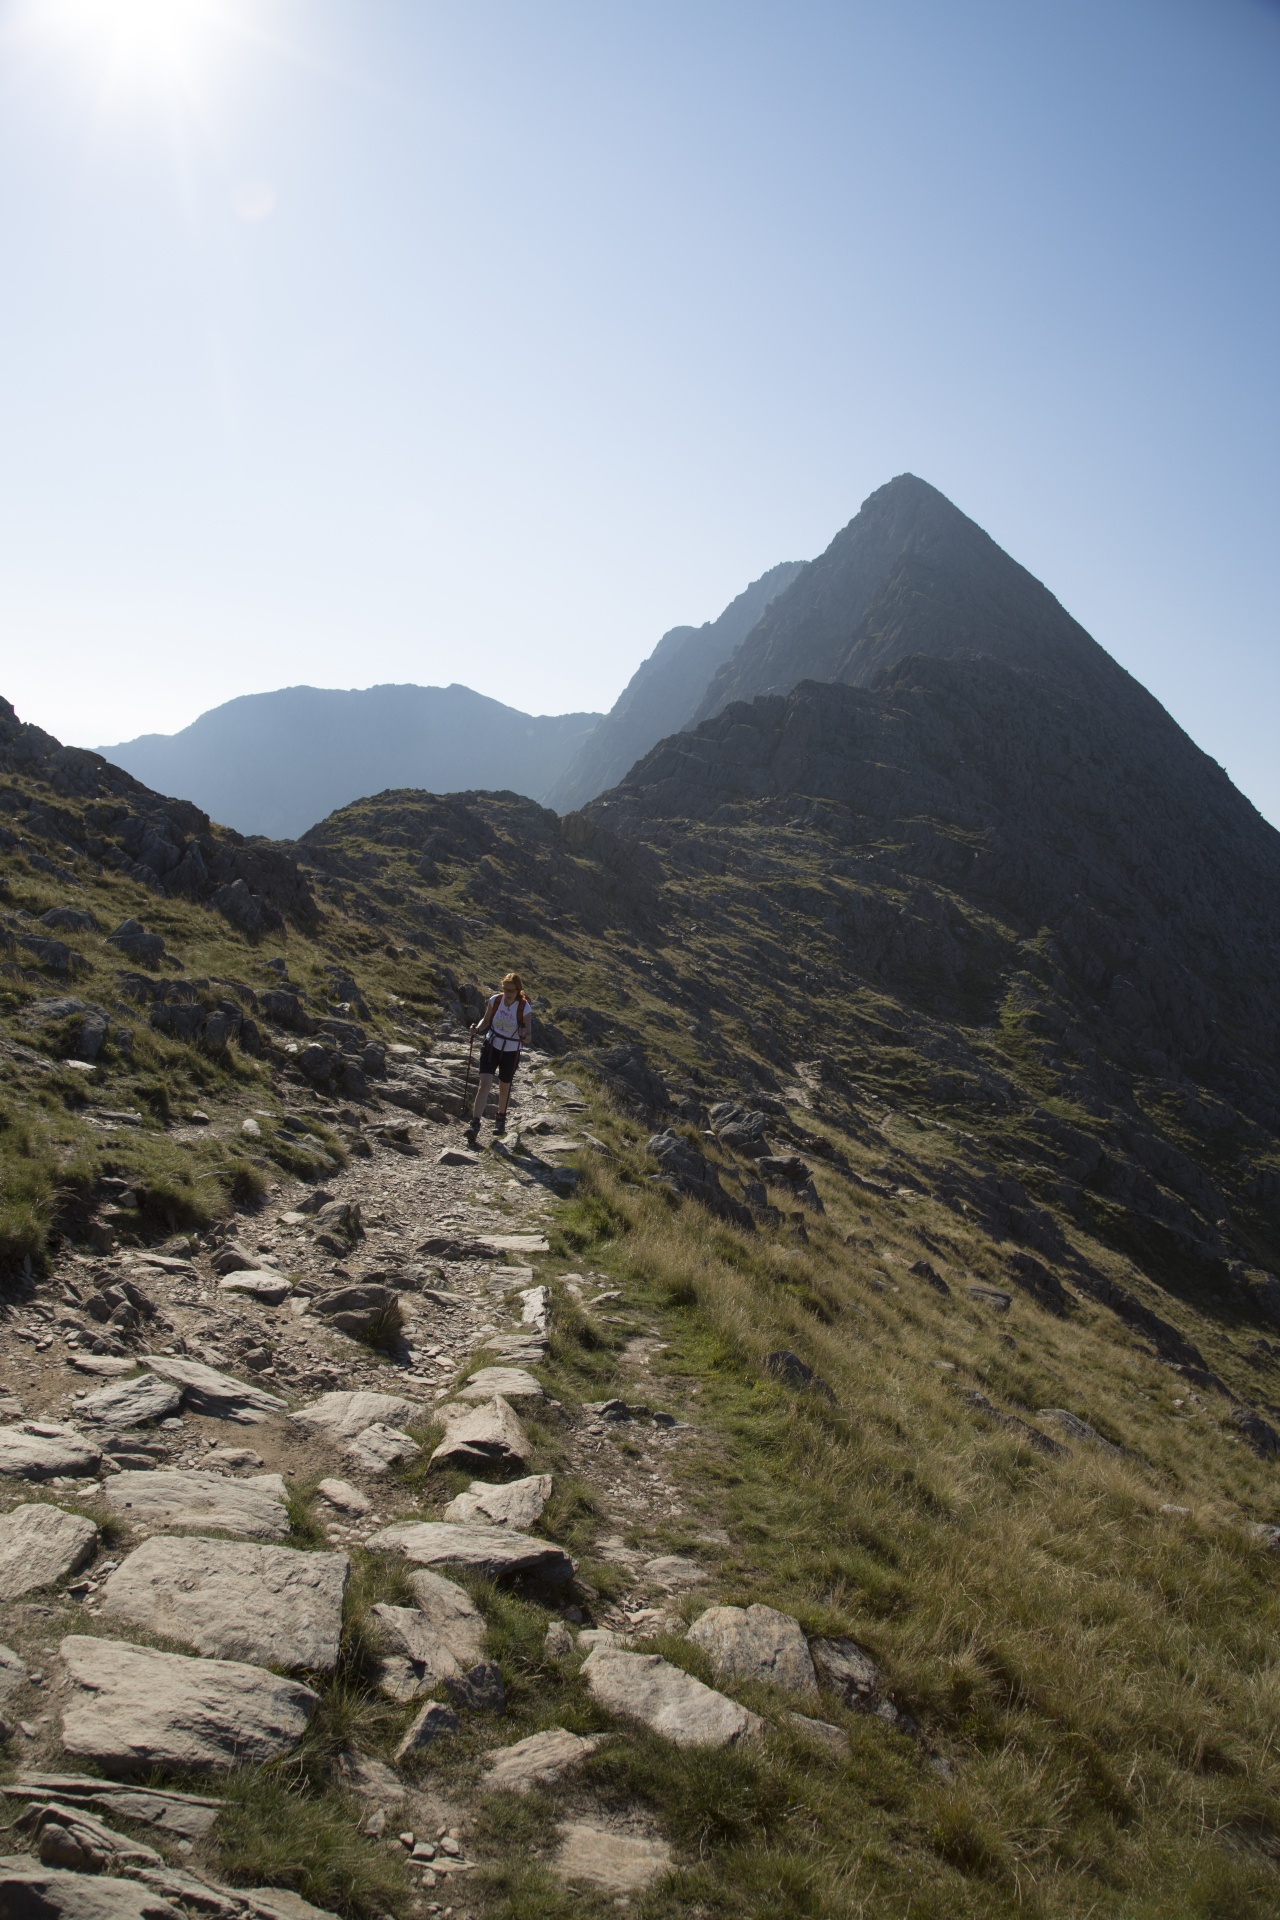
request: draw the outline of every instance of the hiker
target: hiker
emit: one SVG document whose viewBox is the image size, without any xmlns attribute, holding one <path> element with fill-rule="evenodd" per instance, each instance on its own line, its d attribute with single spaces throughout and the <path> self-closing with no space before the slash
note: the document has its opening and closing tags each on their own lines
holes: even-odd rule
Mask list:
<svg viewBox="0 0 1280 1920">
<path fill-rule="evenodd" d="M 531 1009 L 519 974 L 511 972 L 503 977 L 500 991 L 490 997 L 480 1020 L 471 1027 L 472 1034 L 484 1037 L 479 1069 L 479 1083 L 467 1132 L 471 1145 L 475 1144 L 490 1091 L 495 1077 L 499 1080 L 499 1111 L 494 1130 L 497 1138 L 505 1134 L 507 1109 L 513 1080 L 522 1047 L 530 1044 L 532 1033 Z"/>
</svg>

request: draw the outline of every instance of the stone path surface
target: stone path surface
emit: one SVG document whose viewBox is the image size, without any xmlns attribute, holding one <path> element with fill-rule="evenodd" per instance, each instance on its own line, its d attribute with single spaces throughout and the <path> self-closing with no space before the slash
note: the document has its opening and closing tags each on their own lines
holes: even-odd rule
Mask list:
<svg viewBox="0 0 1280 1920">
<path fill-rule="evenodd" d="M 567 1783 L 575 1816 L 549 1831 L 545 1860 L 568 1885 L 626 1902 L 679 1862 L 647 1814 L 597 1805 L 590 1786 L 590 1756 L 636 1721 L 681 1747 L 720 1747 L 761 1738 L 766 1722 L 732 1695 L 740 1681 L 774 1690 L 777 1720 L 817 1745 L 848 1751 L 847 1730 L 794 1708 L 894 1713 L 874 1664 L 851 1640 L 808 1644 L 796 1620 L 771 1608 L 714 1606 L 714 1562 L 728 1538 L 690 1512 L 678 1474 L 697 1421 L 696 1384 L 665 1376 L 661 1337 L 605 1277 L 548 1257 L 554 1201 L 567 1176 L 543 1158 L 575 1145 L 576 1088 L 541 1062 L 517 1084 L 515 1134 L 474 1152 L 423 1110 L 457 1083 L 465 1050 L 450 1038 L 406 1066 L 393 1104 L 341 1111 L 354 1156 L 319 1192 L 283 1181 L 261 1208 L 203 1242 L 63 1258 L 55 1278 L 73 1302 L 127 1282 L 149 1305 L 144 1337 L 103 1339 L 100 1322 L 69 1312 L 19 1352 L 0 1323 L 0 1355 L 21 1358 L 0 1455 L 0 1598 L 40 1591 L 0 1658 L 0 1707 L 21 1719 L 25 1777 L 50 1806 L 59 1788 L 86 1816 L 140 1822 L 168 1839 L 200 1837 L 216 1814 L 217 1799 L 137 1782 L 155 1768 L 210 1775 L 294 1753 L 338 1660 L 352 1548 L 383 1556 L 395 1597 L 374 1602 L 365 1623 L 369 1684 L 403 1716 L 379 1755 L 349 1745 L 335 1759 L 336 1778 L 369 1809 L 368 1844 L 400 1845 L 388 1820 L 419 1830 L 408 1856 L 414 1885 L 459 1907 L 467 1816 L 432 1787 L 431 1761 L 475 1713 L 489 1714 L 496 1742 L 483 1753 L 481 1789 L 522 1794 Z M 473 1576 L 515 1587 L 546 1610 L 545 1655 L 581 1688 L 581 1705 L 617 1730 L 585 1736 L 560 1725 L 503 1740 L 504 1678 L 488 1655 L 486 1618 L 460 1582 Z M 564 1303 L 621 1336 L 616 1396 L 579 1410 L 561 1407 L 541 1371 Z M 94 1894 L 85 1875 L 59 1874 L 53 1910 L 97 1920 L 194 1920 L 199 1904 L 170 1863 L 168 1878 L 145 1890 L 127 1877 Z M 590 1553 L 610 1567 L 612 1599 L 578 1583 L 573 1557 L 544 1530 L 561 1472 L 586 1483 L 600 1515 Z M 314 1920 L 314 1910 L 283 1890 L 219 1890 L 217 1920 Z M 655 1634 L 684 1634 L 690 1634 L 721 1682 L 709 1687 L 645 1646 Z M 342 1327 L 373 1303 L 393 1306 L 385 1350 L 374 1351 Z M 280 1082 L 301 1121 L 325 1102 Z M 548 1428 L 556 1435 L 555 1473 L 535 1470 Z M 93 1518 L 49 1503 L 50 1496 L 114 1523 L 107 1547 Z M 443 1469 L 462 1467 L 471 1483 L 449 1499 Z M 68 1755 L 110 1776 L 67 1774 Z"/>
</svg>

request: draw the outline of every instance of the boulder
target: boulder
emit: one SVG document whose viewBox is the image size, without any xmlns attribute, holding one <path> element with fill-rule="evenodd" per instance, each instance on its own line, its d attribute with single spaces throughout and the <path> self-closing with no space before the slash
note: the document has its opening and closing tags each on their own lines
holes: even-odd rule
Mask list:
<svg viewBox="0 0 1280 1920">
<path fill-rule="evenodd" d="M 421 1452 L 419 1445 L 412 1437 L 403 1431 L 382 1423 L 376 1423 L 364 1429 L 348 1445 L 346 1450 L 357 1466 L 369 1474 L 385 1473 L 398 1462 L 413 1458 Z"/>
<path fill-rule="evenodd" d="M 107 1483 L 104 1494 L 110 1507 L 144 1529 L 187 1528 L 216 1530 L 259 1540 L 282 1540 L 288 1535 L 290 1522 L 284 1504 L 274 1491 L 240 1480 L 194 1470 L 173 1469 L 153 1471 L 124 1471 Z"/>
<path fill-rule="evenodd" d="M 395 1751 L 395 1761 L 401 1762 L 422 1752 L 439 1738 L 457 1733 L 461 1725 L 458 1714 L 451 1707 L 435 1701 L 428 1701 L 415 1717 Z"/>
<path fill-rule="evenodd" d="M 333 1289 L 312 1297 L 308 1304 L 308 1311 L 322 1319 L 329 1325 L 355 1339 L 367 1338 L 382 1331 L 392 1332 L 400 1328 L 401 1318 L 398 1295 L 395 1289 L 379 1283 L 362 1283 Z"/>
<path fill-rule="evenodd" d="M 460 1667 L 466 1670 L 482 1658 L 487 1630 L 484 1618 L 468 1594 L 453 1581 L 426 1570 L 416 1570 L 408 1577 L 417 1608 L 425 1617 L 428 1624 L 452 1654 Z"/>
<path fill-rule="evenodd" d="M 181 1390 L 171 1382 L 148 1371 L 130 1378 L 122 1379 L 88 1396 L 79 1406 L 81 1416 L 106 1429 L 118 1432 L 174 1415 L 181 1404 Z"/>
<path fill-rule="evenodd" d="M 326 1478 L 318 1483 L 316 1491 L 318 1497 L 339 1512 L 352 1517 L 360 1517 L 372 1511 L 372 1502 L 362 1491 L 351 1483 L 335 1478 Z"/>
<path fill-rule="evenodd" d="M 708 1578 L 707 1571 L 696 1562 L 679 1555 L 657 1556 L 643 1563 L 642 1570 L 645 1579 L 652 1585 L 668 1590 L 681 1586 L 696 1584 Z"/>
<path fill-rule="evenodd" d="M 552 1864 L 560 1877 L 566 1881 L 584 1883 L 621 1896 L 642 1891 L 675 1865 L 671 1850 L 665 1841 L 572 1821 L 559 1827 L 560 1846 Z"/>
<path fill-rule="evenodd" d="M 236 1242 L 228 1241 L 213 1255 L 211 1263 L 214 1273 L 220 1276 L 227 1276 L 235 1272 L 253 1270 L 261 1264 L 258 1258 Z"/>
<path fill-rule="evenodd" d="M 580 1671 L 594 1699 L 609 1711 L 635 1719 L 677 1745 L 719 1747 L 759 1738 L 764 1724 L 755 1714 L 655 1654 L 642 1654 L 600 1645 L 592 1650 Z"/>
<path fill-rule="evenodd" d="M 532 1451 L 532 1445 L 508 1403 L 496 1395 L 490 1402 L 469 1406 L 465 1403 L 450 1403 L 436 1410 L 436 1416 L 445 1426 L 445 1435 L 431 1456 L 432 1464 L 447 1464 L 472 1469 L 507 1470 L 516 1466 L 528 1466 Z"/>
<path fill-rule="evenodd" d="M 294 1419 L 331 1433 L 337 1438 L 354 1438 L 373 1424 L 403 1426 L 410 1422 L 422 1422 L 429 1418 L 428 1411 L 422 1404 L 399 1396 L 367 1391 L 346 1390 L 327 1393 L 293 1414 Z"/>
<path fill-rule="evenodd" d="M 455 1706 L 474 1712 L 501 1713 L 505 1711 L 506 1701 L 500 1670 L 496 1663 L 484 1660 L 466 1671 L 445 1679 L 443 1688 Z"/>
<path fill-rule="evenodd" d="M 501 1527 L 456 1525 L 436 1522 L 406 1522 L 387 1527 L 369 1538 L 370 1548 L 399 1552 L 423 1567 L 457 1566 L 494 1580 L 524 1576 L 539 1579 L 550 1584 L 563 1584 L 573 1579 L 574 1563 L 560 1546 Z"/>
<path fill-rule="evenodd" d="M 489 1750 L 483 1757 L 487 1764 L 481 1783 L 485 1790 L 524 1793 L 552 1783 L 598 1748 L 602 1737 L 583 1737 L 558 1727 L 534 1734 L 508 1747 Z"/>
<path fill-rule="evenodd" d="M 444 1167 L 479 1167 L 482 1163 L 479 1155 L 457 1145 L 444 1147 L 436 1157 L 436 1165 Z"/>
<path fill-rule="evenodd" d="M 0 1914 L 7 1920 L 186 1920 L 185 1911 L 147 1885 L 131 1879 L 61 1870 L 39 1864 L 29 1855 L 0 1857 Z"/>
<path fill-rule="evenodd" d="M 271 1306 L 282 1304 L 292 1292 L 292 1282 L 280 1273 L 267 1269 L 252 1268 L 237 1270 L 223 1278 L 219 1284 L 220 1292 L 245 1295 Z"/>
<path fill-rule="evenodd" d="M 346 1789 L 378 1805 L 387 1806 L 403 1800 L 405 1796 L 404 1786 L 394 1771 L 382 1761 L 357 1749 L 348 1748 L 338 1755 L 336 1766 L 339 1778 Z"/>
<path fill-rule="evenodd" d="M 467 1491 L 457 1496 L 444 1510 L 444 1520 L 455 1523 L 505 1525 L 522 1531 L 535 1524 L 541 1516 L 552 1491 L 552 1476 L 534 1475 L 496 1486 L 474 1481 Z"/>
<path fill-rule="evenodd" d="M 20 1814 L 16 1826 L 34 1836 L 39 1858 L 46 1865 L 94 1873 L 118 1867 L 164 1868 L 163 1858 L 154 1848 L 128 1840 L 87 1808 L 66 1806 L 47 1800 L 31 1804 Z"/>
<path fill-rule="evenodd" d="M 134 918 L 125 918 L 113 932 L 106 936 L 107 943 L 111 944 L 130 959 L 151 966 L 158 965 L 165 952 L 165 943 L 162 936 L 149 932 Z"/>
<path fill-rule="evenodd" d="M 458 1397 L 470 1401 L 486 1401 L 496 1396 L 509 1400 L 523 1398 L 539 1401 L 543 1396 L 543 1388 L 530 1374 L 521 1368 L 506 1366 L 490 1366 L 477 1371 L 460 1391 Z"/>
<path fill-rule="evenodd" d="M 60 1643 L 70 1689 L 62 1717 L 62 1741 L 66 1752 L 97 1761 L 109 1771 L 131 1772 L 166 1767 L 197 1772 L 248 1764 L 263 1764 L 295 1749 L 319 1700 L 311 1689 L 258 1667 L 232 1661 L 189 1658 L 113 1640 L 71 1634 Z"/>
<path fill-rule="evenodd" d="M 378 1641 L 388 1651 L 379 1668 L 378 1683 L 381 1690 L 395 1700 L 406 1701 L 422 1697 L 446 1681 L 460 1676 L 465 1669 L 430 1620 L 418 1608 L 406 1608 L 383 1603 L 370 1609 Z"/>
<path fill-rule="evenodd" d="M 259 1423 L 270 1414 L 285 1411 L 285 1400 L 261 1388 L 239 1381 L 203 1363 L 186 1358 L 147 1354 L 142 1356 L 143 1364 L 153 1372 L 181 1387 L 184 1404 L 192 1413 L 249 1424 Z"/>
<path fill-rule="evenodd" d="M 764 1366 L 766 1373 L 783 1384 L 796 1389 L 809 1389 L 817 1392 L 830 1401 L 834 1401 L 835 1396 L 828 1383 L 793 1352 L 784 1349 L 771 1352 L 765 1356 Z"/>
<path fill-rule="evenodd" d="M 717 1671 L 731 1677 L 773 1685 L 799 1694 L 817 1691 L 816 1673 L 802 1629 L 794 1618 L 764 1605 L 754 1604 L 748 1607 L 718 1606 L 710 1608 L 689 1628 L 688 1639 L 707 1653 Z"/>
<path fill-rule="evenodd" d="M 0 1600 L 11 1600 L 42 1587 L 50 1586 L 84 1566 L 94 1553 L 99 1532 L 91 1520 L 49 1504 L 28 1502 L 0 1516 Z"/>
<path fill-rule="evenodd" d="M 102 1595 L 103 1612 L 133 1627 L 190 1646 L 203 1655 L 264 1665 L 330 1672 L 336 1664 L 349 1565 L 346 1555 L 243 1542 L 157 1536 L 144 1542 L 107 1578 Z"/>
<path fill-rule="evenodd" d="M 40 1480 L 61 1476 L 82 1477 L 96 1473 L 102 1458 L 100 1447 L 70 1426 L 33 1420 L 0 1429 L 0 1475 Z"/>
</svg>

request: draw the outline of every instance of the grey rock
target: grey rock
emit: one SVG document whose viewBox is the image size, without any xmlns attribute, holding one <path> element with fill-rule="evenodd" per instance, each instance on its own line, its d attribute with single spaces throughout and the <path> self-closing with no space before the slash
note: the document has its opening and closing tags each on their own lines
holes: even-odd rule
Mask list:
<svg viewBox="0 0 1280 1920">
<path fill-rule="evenodd" d="M 102 1594 L 103 1613 L 155 1635 L 187 1644 L 203 1655 L 272 1666 L 330 1672 L 336 1664 L 349 1562 L 345 1554 L 309 1552 L 255 1543 L 156 1536 L 140 1545 L 107 1579 Z"/>
<path fill-rule="evenodd" d="M 395 1804 L 405 1798 L 405 1788 L 393 1769 L 375 1757 L 354 1749 L 346 1749 L 338 1756 L 337 1769 L 343 1785 L 350 1791 L 383 1806 Z"/>
<path fill-rule="evenodd" d="M 17 1828 L 33 1835 L 41 1864 L 79 1871 L 97 1872 L 119 1866 L 163 1867 L 163 1858 L 154 1848 L 128 1840 L 87 1808 L 66 1806 L 47 1800 L 31 1804 L 18 1818 Z"/>
<path fill-rule="evenodd" d="M 520 1534 L 505 1527 L 456 1525 L 428 1522 L 408 1522 L 387 1527 L 371 1537 L 368 1544 L 371 1548 L 400 1552 L 423 1567 L 458 1566 L 495 1580 L 525 1575 L 558 1585 L 573 1579 L 574 1564 L 564 1550 L 553 1543 Z"/>
<path fill-rule="evenodd" d="M 544 1654 L 550 1659 L 561 1660 L 572 1656 L 575 1650 L 575 1640 L 566 1623 L 560 1620 L 552 1620 L 544 1638 Z"/>
<path fill-rule="evenodd" d="M 33 1420 L 0 1429 L 0 1475 L 40 1480 L 61 1476 L 82 1477 L 96 1473 L 102 1458 L 100 1447 L 72 1428 L 61 1424 Z"/>
<path fill-rule="evenodd" d="M 220 1292 L 251 1297 L 266 1305 L 281 1305 L 292 1292 L 293 1283 L 280 1273 L 260 1268 L 236 1270 L 222 1279 L 219 1284 Z"/>
<path fill-rule="evenodd" d="M 675 1865 L 671 1849 L 664 1841 L 594 1826 L 584 1822 L 569 1822 L 558 1828 L 560 1845 L 552 1863 L 557 1874 L 566 1881 L 586 1884 L 619 1895 L 643 1891 Z"/>
<path fill-rule="evenodd" d="M 334 1478 L 327 1478 L 319 1482 L 316 1490 L 318 1497 L 337 1510 L 349 1516 L 360 1517 L 372 1511 L 372 1502 L 362 1491 L 347 1481 Z"/>
<path fill-rule="evenodd" d="M 602 1742 L 602 1736 L 583 1737 L 558 1727 L 534 1734 L 507 1747 L 489 1750 L 483 1757 L 487 1765 L 481 1782 L 486 1791 L 505 1791 L 521 1794 L 552 1783 L 595 1751 Z"/>
<path fill-rule="evenodd" d="M 1082 1419 L 1066 1410 L 1058 1408 L 1047 1408 L 1039 1411 L 1038 1418 L 1053 1422 L 1067 1437 L 1083 1443 L 1092 1444 L 1112 1453 L 1118 1453 L 1123 1450 L 1106 1439 Z"/>
<path fill-rule="evenodd" d="M 282 1540 L 289 1533 L 289 1519 L 282 1501 L 274 1491 L 255 1485 L 252 1480 L 237 1480 L 197 1470 L 124 1471 L 106 1483 L 105 1496 L 112 1509 L 144 1528 L 183 1528 L 216 1530 L 259 1540 Z"/>
<path fill-rule="evenodd" d="M 235 1241 L 228 1241 L 212 1256 L 211 1265 L 216 1275 L 227 1276 L 238 1271 L 251 1271 L 261 1264 L 258 1258 Z"/>
<path fill-rule="evenodd" d="M 112 1640 L 70 1635 L 60 1645 L 70 1689 L 61 1720 L 65 1751 L 99 1762 L 109 1770 L 132 1772 L 163 1766 L 200 1772 L 237 1765 L 262 1764 L 291 1752 L 303 1734 L 319 1699 L 309 1688 L 252 1665 L 222 1660 L 194 1659 Z"/>
<path fill-rule="evenodd" d="M 766 1373 L 771 1377 L 792 1388 L 814 1390 L 833 1402 L 835 1396 L 828 1383 L 794 1353 L 788 1350 L 777 1350 L 766 1355 L 764 1365 Z"/>
<path fill-rule="evenodd" d="M 970 1299 L 978 1305 L 983 1306 L 999 1314 L 1008 1313 L 1012 1303 L 1011 1296 L 999 1289 L 980 1284 L 971 1284 L 966 1290 Z"/>
<path fill-rule="evenodd" d="M 207 1365 L 190 1359 L 148 1354 L 141 1357 L 149 1370 L 181 1387 L 184 1405 L 197 1414 L 244 1423 L 259 1423 L 270 1414 L 285 1411 L 285 1401 L 263 1389 L 237 1380 Z"/>
<path fill-rule="evenodd" d="M 503 1713 L 506 1705 L 505 1693 L 499 1667 L 493 1661 L 483 1661 L 462 1673 L 446 1678 L 443 1684 L 445 1691 L 455 1706 L 474 1712 Z"/>
<path fill-rule="evenodd" d="M 481 1369 L 471 1376 L 459 1393 L 459 1399 L 471 1401 L 486 1401 L 496 1396 L 509 1400 L 523 1398 L 540 1401 L 543 1397 L 543 1389 L 533 1376 L 523 1369 L 509 1366 L 492 1366 Z"/>
<path fill-rule="evenodd" d="M 708 1577 L 705 1569 L 692 1560 L 676 1555 L 657 1556 L 644 1562 L 641 1571 L 650 1584 L 666 1590 L 699 1583 Z"/>
<path fill-rule="evenodd" d="M 367 1391 L 344 1390 L 327 1393 L 297 1411 L 292 1418 L 327 1432 L 338 1438 L 353 1438 L 372 1425 L 381 1424 L 396 1426 L 425 1421 L 429 1417 L 427 1409 L 420 1403 L 400 1396 Z"/>
<path fill-rule="evenodd" d="M 642 1654 L 609 1647 L 595 1647 L 580 1670 L 594 1699 L 609 1711 L 635 1719 L 677 1745 L 718 1747 L 759 1738 L 764 1724 L 755 1714 L 655 1654 Z"/>
<path fill-rule="evenodd" d="M 450 1146 L 445 1148 L 437 1155 L 436 1164 L 443 1167 L 477 1167 L 482 1163 L 479 1155 L 461 1147 Z"/>
<path fill-rule="evenodd" d="M 850 1638 L 832 1639 L 816 1639 L 810 1642 L 810 1652 L 819 1683 L 839 1695 L 847 1705 L 859 1711 L 873 1713 L 890 1722 L 898 1719 L 898 1713 L 884 1693 L 882 1678 L 870 1655 Z"/>
<path fill-rule="evenodd" d="M 93 1521 L 50 1504 L 34 1502 L 18 1506 L 0 1517 L 0 1599 L 15 1599 L 28 1592 L 51 1585 L 83 1567 L 94 1554 L 99 1533 Z"/>
<path fill-rule="evenodd" d="M 429 1625 L 452 1654 L 461 1669 L 469 1668 L 483 1657 L 487 1630 L 484 1618 L 468 1594 L 454 1582 L 438 1574 L 425 1570 L 416 1570 L 408 1577 L 417 1608 L 425 1617 Z"/>
<path fill-rule="evenodd" d="M 689 1630 L 688 1639 L 706 1651 L 717 1671 L 728 1676 L 764 1683 L 799 1693 L 816 1692 L 817 1679 L 804 1634 L 794 1618 L 764 1605 L 754 1604 L 745 1609 L 729 1606 L 710 1607 Z"/>
<path fill-rule="evenodd" d="M 448 1464 L 473 1469 L 508 1470 L 515 1466 L 528 1466 L 533 1448 L 517 1417 L 506 1401 L 496 1395 L 491 1401 L 471 1406 L 465 1403 L 449 1403 L 436 1410 L 436 1416 L 445 1426 L 445 1435 L 431 1455 L 432 1464 Z"/>
<path fill-rule="evenodd" d="M 310 1298 L 308 1311 L 351 1338 L 366 1338 L 381 1329 L 396 1331 L 402 1322 L 396 1289 L 377 1283 L 361 1283 L 330 1290 Z"/>
<path fill-rule="evenodd" d="M 348 1444 L 346 1451 L 357 1466 L 367 1473 L 375 1475 L 384 1473 L 397 1463 L 414 1458 L 421 1452 L 419 1445 L 410 1435 L 396 1428 L 377 1422 L 364 1429 Z"/>
<path fill-rule="evenodd" d="M 41 1803 L 54 1802 L 65 1805 L 90 1807 L 122 1819 L 152 1827 L 172 1837 L 194 1840 L 209 1832 L 224 1804 L 220 1799 L 168 1790 L 116 1784 L 97 1776 L 32 1771 L 21 1774 L 16 1782 L 0 1790 L 10 1795 Z"/>
<path fill-rule="evenodd" d="M 151 1888 L 132 1879 L 62 1870 L 37 1864 L 30 1855 L 0 1856 L 0 1914 L 7 1920 L 187 1920 L 184 1911 Z"/>
<path fill-rule="evenodd" d="M 460 1676 L 466 1669 L 429 1617 L 419 1609 L 381 1603 L 372 1607 L 371 1614 L 379 1640 L 391 1656 L 383 1661 L 379 1676 L 380 1689 L 399 1701 L 420 1698 L 445 1681 Z"/>
<path fill-rule="evenodd" d="M 523 1531 L 538 1521 L 551 1495 L 553 1478 L 549 1475 L 533 1475 L 501 1485 L 474 1482 L 466 1492 L 457 1496 L 444 1508 L 444 1520 L 455 1523 L 504 1525 Z"/>
<path fill-rule="evenodd" d="M 148 1372 L 118 1381 L 88 1396 L 79 1406 L 80 1415 L 111 1431 L 122 1431 L 176 1414 L 181 1402 L 181 1390 L 174 1384 Z"/>
<path fill-rule="evenodd" d="M 450 1707 L 435 1701 L 428 1701 L 420 1710 L 410 1725 L 395 1752 L 396 1762 L 402 1762 L 424 1751 L 439 1738 L 457 1733 L 461 1724 L 458 1714 Z"/>
</svg>

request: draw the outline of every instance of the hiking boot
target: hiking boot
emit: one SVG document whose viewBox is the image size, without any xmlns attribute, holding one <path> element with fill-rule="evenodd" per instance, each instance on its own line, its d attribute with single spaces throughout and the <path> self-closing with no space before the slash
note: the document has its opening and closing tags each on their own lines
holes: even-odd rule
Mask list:
<svg viewBox="0 0 1280 1920">
<path fill-rule="evenodd" d="M 495 1137 L 502 1137 L 506 1131 L 506 1117 L 501 1115 L 495 1120 L 494 1131 Z"/>
<path fill-rule="evenodd" d="M 465 1131 L 466 1137 L 470 1145 L 474 1147 L 478 1139 L 481 1122 L 474 1118 L 469 1122 Z"/>
</svg>

